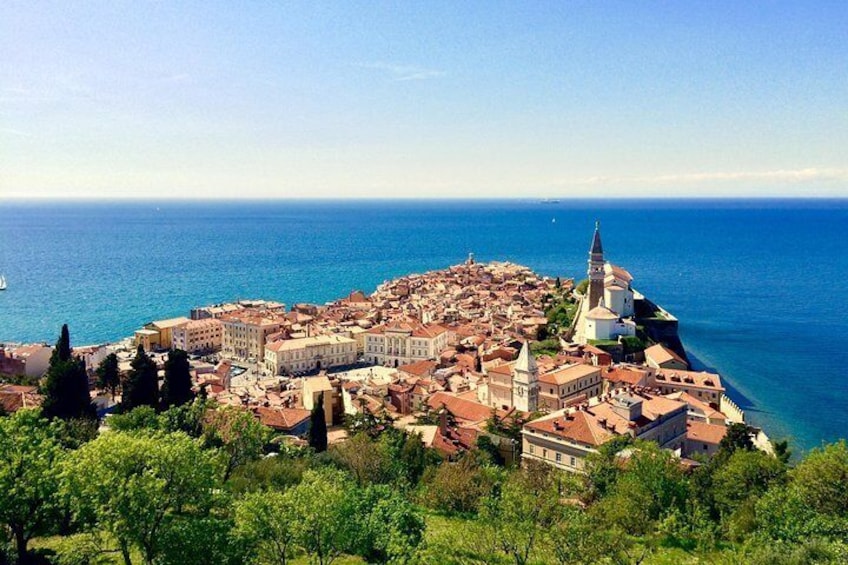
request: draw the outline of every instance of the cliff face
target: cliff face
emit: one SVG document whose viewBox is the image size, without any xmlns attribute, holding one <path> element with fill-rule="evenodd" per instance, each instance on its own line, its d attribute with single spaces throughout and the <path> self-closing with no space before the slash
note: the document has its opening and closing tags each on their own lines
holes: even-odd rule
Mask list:
<svg viewBox="0 0 848 565">
<path fill-rule="evenodd" d="M 638 326 L 643 326 L 645 332 L 650 339 L 656 342 L 661 343 L 671 349 L 689 363 L 686 352 L 678 333 L 678 320 L 672 315 L 646 298 L 643 297 L 634 301 L 635 319 Z"/>
</svg>

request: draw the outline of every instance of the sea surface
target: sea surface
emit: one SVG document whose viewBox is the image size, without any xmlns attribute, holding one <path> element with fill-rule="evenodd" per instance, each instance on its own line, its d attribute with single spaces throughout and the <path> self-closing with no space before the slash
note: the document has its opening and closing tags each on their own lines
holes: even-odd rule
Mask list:
<svg viewBox="0 0 848 565">
<path fill-rule="evenodd" d="M 0 274 L 5 274 L 9 289 L 0 293 L 0 341 L 55 341 L 62 323 L 69 323 L 73 343 L 79 345 L 118 340 L 150 320 L 188 314 L 190 307 L 243 298 L 266 298 L 287 302 L 326 302 L 358 288 L 369 292 L 387 278 L 460 264 L 471 251 L 479 261 L 506 260 L 523 264 L 545 275 L 583 278 L 594 221 L 600 220 L 606 258 L 632 272 L 635 287 L 679 318 L 682 341 L 699 366 L 720 372 L 731 387 L 731 395 L 772 438 L 790 437 L 797 451 L 848 435 L 848 225 L 848 200 L 637 200 L 544 202 L 514 199 L 510 201 L 370 201 L 170 202 L 0 202 Z"/>
</svg>

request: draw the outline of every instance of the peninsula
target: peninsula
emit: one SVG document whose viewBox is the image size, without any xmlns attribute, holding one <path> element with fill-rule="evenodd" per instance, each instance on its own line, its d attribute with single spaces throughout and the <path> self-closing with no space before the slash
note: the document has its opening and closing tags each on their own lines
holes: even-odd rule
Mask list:
<svg viewBox="0 0 848 565">
<path fill-rule="evenodd" d="M 471 254 L 463 264 L 384 282 L 370 296 L 359 290 L 326 305 L 250 300 L 192 308 L 188 316 L 150 322 L 119 343 L 73 348 L 65 325 L 54 348 L 41 343 L 0 348 L 0 483 L 0 525 L 14 551 L 0 551 L 0 563 L 305 563 L 401 563 L 557 563 L 778 562 L 776 555 L 797 555 L 795 562 L 838 563 L 843 554 L 848 511 L 842 499 L 848 468 L 848 447 L 843 441 L 813 451 L 792 470 L 786 442 L 771 442 L 727 396 L 719 374 L 691 370 L 677 331 L 677 319 L 636 290 L 629 271 L 606 260 L 598 224 L 590 243 L 586 281 L 541 276 L 526 267 L 506 262 L 478 263 Z"/>
</svg>

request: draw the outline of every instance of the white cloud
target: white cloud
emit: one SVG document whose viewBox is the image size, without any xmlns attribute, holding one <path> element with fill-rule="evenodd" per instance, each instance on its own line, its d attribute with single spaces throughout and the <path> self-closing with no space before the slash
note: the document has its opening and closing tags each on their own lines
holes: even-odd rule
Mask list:
<svg viewBox="0 0 848 565">
<path fill-rule="evenodd" d="M 440 77 L 446 74 L 444 71 L 411 65 L 401 65 L 382 62 L 373 62 L 371 63 L 364 63 L 356 65 L 362 68 L 384 71 L 390 75 L 392 80 L 399 81 L 426 80 Z"/>
<path fill-rule="evenodd" d="M 805 168 L 801 169 L 780 169 L 768 171 L 749 171 L 673 173 L 645 176 L 598 176 L 568 179 L 559 179 L 553 182 L 553 186 L 653 186 L 676 185 L 699 185 L 709 183 L 742 183 L 746 184 L 766 182 L 770 183 L 789 184 L 812 182 L 848 181 L 848 169 L 840 168 Z"/>
</svg>

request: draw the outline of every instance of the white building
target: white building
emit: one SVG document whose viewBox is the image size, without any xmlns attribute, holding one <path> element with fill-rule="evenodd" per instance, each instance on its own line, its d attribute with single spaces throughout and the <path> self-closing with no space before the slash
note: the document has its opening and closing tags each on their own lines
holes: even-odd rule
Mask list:
<svg viewBox="0 0 848 565">
<path fill-rule="evenodd" d="M 365 359 L 372 363 L 396 367 L 422 360 L 430 360 L 437 359 L 440 353 L 447 347 L 448 337 L 448 332 L 445 328 L 438 325 L 428 325 L 401 323 L 377 327 L 368 331 L 365 338 Z"/>
<path fill-rule="evenodd" d="M 533 355 L 530 353 L 528 343 L 524 342 L 520 354 L 513 368 L 513 377 L 512 381 L 513 391 L 513 405 L 517 410 L 525 412 L 535 412 L 538 408 L 539 394 L 538 369 Z"/>
<path fill-rule="evenodd" d="M 604 279 L 604 300 L 606 305 L 614 312 L 623 318 L 631 317 L 635 314 L 634 307 L 634 293 L 631 285 L 633 277 L 627 270 L 607 262 L 604 267 L 605 276 Z"/>
<path fill-rule="evenodd" d="M 582 304 L 582 309 L 578 319 L 577 341 L 583 342 L 614 340 L 620 337 L 632 336 L 636 335 L 636 325 L 632 318 L 635 312 L 634 305 L 634 292 L 631 285 L 633 277 L 624 269 L 604 261 L 604 255 L 600 237 L 599 224 L 596 225 L 589 256 L 587 275 L 589 282 Z"/>
<path fill-rule="evenodd" d="M 355 340 L 341 335 L 320 335 L 318 336 L 276 341 L 265 345 L 265 365 L 268 370 L 275 374 L 286 372 L 321 370 L 355 363 L 357 354 Z"/>
<path fill-rule="evenodd" d="M 631 319 L 621 319 L 618 314 L 605 306 L 602 299 L 598 306 L 588 311 L 585 316 L 584 331 L 584 337 L 588 342 L 600 340 L 609 340 L 616 339 L 621 336 L 634 336 L 636 333 L 636 323 Z"/>
</svg>

